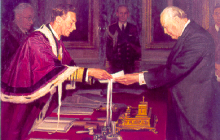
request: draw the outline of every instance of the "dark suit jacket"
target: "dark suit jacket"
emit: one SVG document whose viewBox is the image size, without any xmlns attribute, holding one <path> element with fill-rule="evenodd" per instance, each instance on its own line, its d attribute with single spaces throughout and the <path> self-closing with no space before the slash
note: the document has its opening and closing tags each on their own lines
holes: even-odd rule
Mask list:
<svg viewBox="0 0 220 140">
<path fill-rule="evenodd" d="M 9 26 L 2 29 L 1 47 L 1 73 L 3 74 L 4 72 L 10 64 L 12 59 L 20 46 L 24 41 L 26 39 L 28 35 L 32 30 L 32 29 L 26 34 L 24 34 L 14 22 L 12 22 L 8 25 Z"/>
<path fill-rule="evenodd" d="M 213 123 L 218 123 L 213 119 L 218 111 L 216 111 L 216 100 L 220 99 L 218 97 L 220 93 L 217 87 L 217 83 L 215 75 L 215 71 L 214 50 L 215 52 L 214 42 L 210 34 L 201 27 L 194 22 L 192 20 L 178 39 L 171 52 L 168 58 L 166 65 L 158 68 L 150 69 L 149 72 L 145 72 L 144 76 L 146 83 L 149 88 L 156 88 L 162 86 L 169 86 L 172 93 L 173 105 L 175 105 L 175 109 L 179 112 L 178 116 L 184 118 L 188 123 L 186 124 L 193 127 L 201 134 L 204 139 L 212 140 L 216 133 L 215 132 Z"/>
<path fill-rule="evenodd" d="M 216 44 L 219 44 L 220 42 L 217 30 L 215 29 L 215 25 L 211 26 L 208 30 L 209 32 L 212 36 L 213 37 Z"/>
<path fill-rule="evenodd" d="M 216 53 L 215 52 L 216 57 L 215 55 L 215 60 L 217 64 L 220 64 L 220 35 L 218 35 L 218 33 L 215 28 L 215 25 L 211 26 L 208 30 L 210 34 L 211 34 L 214 39 L 216 47 L 215 51 Z"/>
<path fill-rule="evenodd" d="M 128 22 L 124 32 L 122 32 L 118 25 L 118 22 L 109 26 L 109 34 L 107 40 L 106 48 L 106 52 L 107 60 L 113 65 L 111 65 L 115 71 L 113 70 L 115 72 L 123 69 L 126 71 L 126 67 L 131 68 L 134 66 L 134 61 L 139 59 L 141 55 L 140 52 L 141 47 L 140 46 L 138 34 L 136 26 Z M 114 35 L 117 31 L 118 35 L 115 44 L 113 43 L 113 39 L 111 35 Z M 127 72 L 133 72 L 131 71 L 127 69 Z"/>
</svg>

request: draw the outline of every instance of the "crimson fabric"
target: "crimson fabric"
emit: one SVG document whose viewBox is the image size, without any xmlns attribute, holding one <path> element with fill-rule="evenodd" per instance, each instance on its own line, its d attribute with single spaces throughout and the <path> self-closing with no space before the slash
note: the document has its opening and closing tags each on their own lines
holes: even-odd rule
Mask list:
<svg viewBox="0 0 220 140">
<path fill-rule="evenodd" d="M 59 61 L 57 57 L 53 53 L 50 44 L 48 40 L 42 33 L 37 31 L 32 33 L 27 39 L 25 43 L 17 53 L 10 66 L 2 77 L 1 86 L 1 90 L 4 94 L 17 96 L 28 95 L 39 89 L 46 84 L 57 77 L 62 72 L 68 68 L 64 65 L 74 64 L 62 41 L 58 42 L 58 46 L 62 47 L 63 51 L 63 56 L 62 61 Z M 47 95 L 31 103 L 25 104 L 15 104 L 6 102 L 2 102 L 1 111 L 1 134 L 2 132 L 1 139 L 4 140 L 16 140 L 25 139 L 35 119 L 38 115 L 43 106 L 49 97 L 49 93 Z"/>
<path fill-rule="evenodd" d="M 179 37 L 170 54 L 167 61 L 167 64 L 158 68 L 151 69 L 147 72 L 143 74 L 147 85 L 150 88 L 156 88 L 162 86 L 166 86 L 170 87 L 172 94 L 172 104 L 176 114 L 177 118 L 179 131 L 177 140 L 215 140 L 219 139 L 219 122 L 220 114 L 219 107 L 219 96 L 220 94 L 218 84 L 216 80 L 215 73 L 215 63 L 214 56 L 215 49 L 214 42 L 210 34 L 197 24 L 193 20 L 187 26 L 181 36 Z"/>
<path fill-rule="evenodd" d="M 16 58 L 12 61 L 11 66 L 10 66 L 2 77 L 2 81 L 3 91 L 5 94 L 12 95 L 26 95 L 30 94 L 33 90 L 39 88 L 65 69 L 66 68 L 62 65 L 65 64 L 70 64 L 72 60 L 69 54 L 65 48 L 63 43 L 60 40 L 60 44 L 63 49 L 63 56 L 62 61 L 61 63 L 53 53 L 50 45 L 48 40 L 42 33 L 38 32 L 33 32 L 29 37 L 17 54 Z"/>
</svg>

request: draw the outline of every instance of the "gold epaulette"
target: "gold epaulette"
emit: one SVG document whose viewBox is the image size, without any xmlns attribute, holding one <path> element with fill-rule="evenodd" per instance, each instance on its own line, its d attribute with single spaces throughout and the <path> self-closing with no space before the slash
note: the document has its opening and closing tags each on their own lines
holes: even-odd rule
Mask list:
<svg viewBox="0 0 220 140">
<path fill-rule="evenodd" d="M 89 77 L 88 80 L 87 84 L 91 85 L 94 84 L 94 78 L 93 77 Z"/>
<path fill-rule="evenodd" d="M 84 68 L 78 68 L 77 70 L 72 73 L 74 74 L 71 74 L 69 78 L 67 80 L 78 82 L 83 82 L 83 78 Z"/>
<path fill-rule="evenodd" d="M 83 82 L 83 78 L 84 68 L 80 68 L 78 69 L 73 73 L 71 77 L 73 77 L 71 79 L 75 78 L 74 79 L 74 81 L 77 82 Z"/>
<path fill-rule="evenodd" d="M 86 69 L 88 68 L 83 68 L 81 67 L 79 68 L 72 74 L 70 76 L 67 80 L 73 81 L 76 82 L 84 82 L 91 85 L 94 83 L 94 78 L 92 77 L 88 77 L 88 81 L 85 81 L 86 75 Z"/>
</svg>

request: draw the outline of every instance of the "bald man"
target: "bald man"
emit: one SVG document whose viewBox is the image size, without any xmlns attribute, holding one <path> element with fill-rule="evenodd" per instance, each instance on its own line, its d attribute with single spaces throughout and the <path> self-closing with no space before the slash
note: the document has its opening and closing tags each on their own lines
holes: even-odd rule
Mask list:
<svg viewBox="0 0 220 140">
<path fill-rule="evenodd" d="M 15 7 L 14 12 L 14 20 L 6 27 L 2 30 L 1 47 L 1 73 L 3 74 L 5 70 L 6 70 L 10 63 L 12 58 L 13 58 L 19 47 L 24 41 L 32 30 L 33 29 L 32 26 L 34 22 L 34 10 L 32 6 L 28 3 L 20 3 L 19 5 Z"/>
<path fill-rule="evenodd" d="M 177 40 L 168 58 L 166 65 L 154 69 L 150 69 L 146 72 L 128 74 L 115 80 L 118 82 L 128 85 L 134 83 L 144 84 L 150 89 L 164 86 L 170 88 L 173 108 L 177 119 L 177 127 L 176 131 L 172 136 L 173 139 L 184 140 L 215 140 L 219 139 L 219 109 L 219 100 L 220 92 L 215 75 L 215 49 L 214 40 L 208 32 L 187 17 L 186 13 L 178 7 L 171 6 L 164 9 L 160 16 L 160 20 L 166 34 Z"/>
</svg>

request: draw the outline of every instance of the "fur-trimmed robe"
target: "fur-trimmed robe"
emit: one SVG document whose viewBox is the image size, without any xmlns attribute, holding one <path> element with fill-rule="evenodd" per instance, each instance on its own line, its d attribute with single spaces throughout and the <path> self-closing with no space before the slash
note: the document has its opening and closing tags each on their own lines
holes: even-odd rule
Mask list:
<svg viewBox="0 0 220 140">
<path fill-rule="evenodd" d="M 73 77 L 77 81 L 85 82 L 86 69 L 73 66 L 69 65 L 75 65 L 69 54 L 61 41 L 56 40 L 53 35 L 48 26 L 44 25 L 42 27 L 31 34 L 27 39 L 24 44 L 16 55 L 7 71 L 2 75 L 1 86 L 1 134 L 2 132 L 1 138 L 2 140 L 9 139 L 14 140 L 25 139 L 39 113 L 48 99 L 53 90 L 58 84 L 62 84 L 66 79 L 70 78 L 73 73 L 76 72 L 78 77 Z"/>
</svg>

